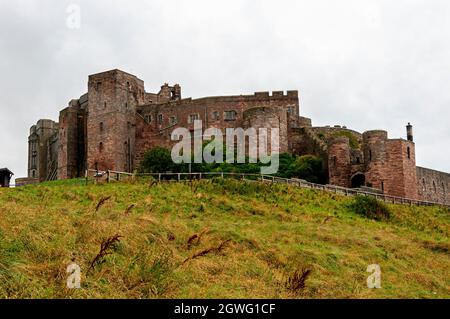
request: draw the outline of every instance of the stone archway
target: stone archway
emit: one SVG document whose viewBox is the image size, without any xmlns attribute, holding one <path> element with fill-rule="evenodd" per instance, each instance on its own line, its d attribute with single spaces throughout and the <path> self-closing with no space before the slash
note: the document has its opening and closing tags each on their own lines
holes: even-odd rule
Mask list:
<svg viewBox="0 0 450 319">
<path fill-rule="evenodd" d="M 354 188 L 358 188 L 365 185 L 366 180 L 365 179 L 365 175 L 361 173 L 358 173 L 354 175 L 353 176 L 351 179 L 351 187 Z"/>
</svg>

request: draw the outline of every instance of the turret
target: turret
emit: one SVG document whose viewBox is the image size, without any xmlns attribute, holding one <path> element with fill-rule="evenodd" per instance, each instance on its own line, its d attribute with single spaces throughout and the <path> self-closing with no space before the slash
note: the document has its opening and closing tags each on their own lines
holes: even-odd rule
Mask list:
<svg viewBox="0 0 450 319">
<path fill-rule="evenodd" d="M 406 125 L 407 131 L 407 140 L 411 142 L 413 142 L 413 127 L 409 122 L 407 126 Z"/>
</svg>

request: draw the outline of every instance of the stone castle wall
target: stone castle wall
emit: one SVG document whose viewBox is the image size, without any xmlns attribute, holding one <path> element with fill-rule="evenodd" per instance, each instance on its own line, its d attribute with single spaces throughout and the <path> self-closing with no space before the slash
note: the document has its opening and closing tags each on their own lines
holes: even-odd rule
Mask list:
<svg viewBox="0 0 450 319">
<path fill-rule="evenodd" d="M 226 128 L 248 127 L 249 123 L 244 117 L 246 112 L 253 109 L 259 109 L 255 115 L 255 125 L 262 127 L 261 118 L 264 122 L 265 116 L 261 113 L 271 114 L 278 113 L 268 122 L 274 122 L 264 127 L 278 127 L 283 132 L 280 139 L 282 151 L 287 151 L 287 137 L 288 117 L 298 117 L 298 91 L 289 91 L 285 94 L 281 92 L 275 92 L 271 95 L 267 92 L 256 93 L 252 95 L 223 97 L 215 97 L 196 99 L 183 99 L 161 104 L 151 104 L 138 107 L 136 119 L 136 157 L 135 164 L 138 166 L 145 151 L 157 145 L 168 147 L 177 142 L 170 141 L 171 132 L 178 127 L 184 127 L 190 130 L 194 129 L 194 119 L 202 120 L 203 129 L 212 127 L 220 129 L 224 132 Z M 263 107 L 267 112 L 261 111 Z"/>
<path fill-rule="evenodd" d="M 428 201 L 445 203 L 450 205 L 450 174 L 441 172 L 438 171 L 420 167 L 417 167 L 416 171 L 417 173 L 417 187 L 420 199 Z"/>
</svg>

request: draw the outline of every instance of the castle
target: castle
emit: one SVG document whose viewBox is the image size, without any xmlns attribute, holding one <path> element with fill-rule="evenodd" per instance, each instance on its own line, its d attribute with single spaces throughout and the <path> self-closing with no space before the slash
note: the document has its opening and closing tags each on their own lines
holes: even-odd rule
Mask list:
<svg viewBox="0 0 450 319">
<path fill-rule="evenodd" d="M 412 127 L 407 125 L 407 139 L 389 139 L 386 131 L 377 130 L 361 133 L 339 126 L 313 127 L 311 119 L 300 116 L 298 91 L 259 92 L 249 95 L 210 97 L 195 99 L 182 97 L 180 86 L 164 84 L 158 93 L 145 92 L 143 81 L 133 75 L 116 69 L 89 76 L 87 93 L 69 103 L 60 113 L 58 123 L 51 120 L 40 120 L 30 128 L 28 159 L 28 177 L 15 180 L 18 185 L 49 180 L 73 178 L 83 176 L 86 169 L 109 170 L 132 172 L 139 166 L 145 152 L 155 146 L 170 147 L 174 142 L 170 140 L 171 132 L 178 127 L 185 127 L 193 130 L 195 120 L 202 120 L 204 128 L 215 127 L 220 129 L 231 128 L 278 128 L 280 133 L 280 151 L 301 155 L 312 154 L 321 157 L 328 175 L 328 183 L 344 187 L 369 187 L 378 192 L 395 196 L 450 204 L 450 174 L 416 166 Z"/>
</svg>

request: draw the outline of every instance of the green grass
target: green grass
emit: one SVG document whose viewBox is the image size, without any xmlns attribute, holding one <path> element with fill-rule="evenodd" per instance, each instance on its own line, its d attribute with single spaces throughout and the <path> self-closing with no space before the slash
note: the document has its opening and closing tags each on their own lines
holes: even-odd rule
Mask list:
<svg viewBox="0 0 450 319">
<path fill-rule="evenodd" d="M 347 131 L 337 131 L 332 134 L 332 137 L 336 138 L 339 137 L 347 137 L 349 140 L 349 144 L 352 149 L 358 149 L 360 148 L 360 144 L 357 138 L 354 133 Z"/>
<path fill-rule="evenodd" d="M 104 184 L 84 186 L 82 180 L 70 180 L 12 189 L 0 189 L 0 298 L 450 298 L 450 276 L 449 209 L 437 207 L 418 207 L 388 205 L 392 216 L 387 220 L 376 221 L 350 211 L 352 199 L 328 193 L 286 186 L 227 180 L 202 181 L 192 184 L 151 184 L 147 181 Z M 117 234 L 122 236 L 119 243 L 112 246 L 109 254 L 89 273 L 89 265 L 99 251 L 102 240 Z M 73 260 L 82 267 L 81 289 L 66 289 L 66 268 Z M 292 291 L 286 287 L 287 278 L 303 267 L 312 270 L 302 291 Z M 366 267 L 378 263 L 381 267 L 381 289 L 368 289 Z M 229 239 L 221 251 L 213 251 L 192 259 L 195 254 L 218 246 Z M 112 196 L 96 213 L 95 209 L 101 197 Z M 201 233 L 200 239 L 187 244 L 190 237 Z M 134 208 L 126 215 L 125 210 L 133 204 Z"/>
</svg>

